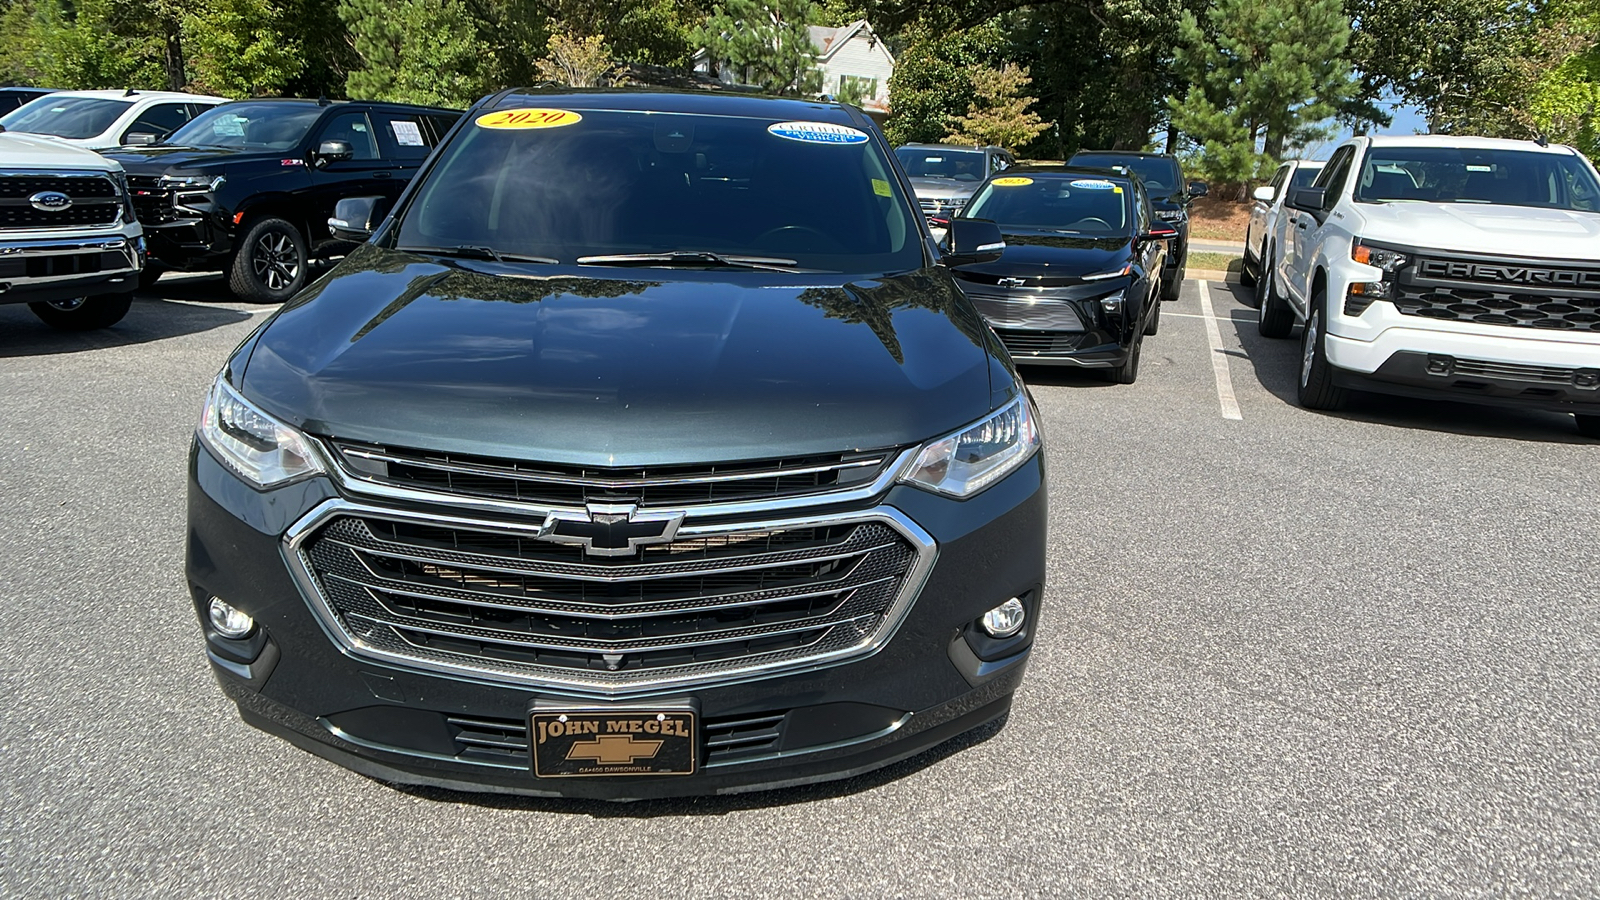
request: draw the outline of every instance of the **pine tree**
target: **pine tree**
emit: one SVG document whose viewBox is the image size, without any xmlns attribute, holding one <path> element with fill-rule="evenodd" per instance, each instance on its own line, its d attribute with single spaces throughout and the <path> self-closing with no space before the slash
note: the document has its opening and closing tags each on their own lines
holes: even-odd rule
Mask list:
<svg viewBox="0 0 1600 900">
<path fill-rule="evenodd" d="M 975 67 L 969 74 L 976 96 L 969 106 L 967 114 L 955 117 L 945 138 L 944 143 L 992 145 L 1013 149 L 1026 145 L 1049 127 L 1039 116 L 1028 109 L 1036 100 L 1023 93 L 1031 82 L 1027 69 L 1009 63 L 999 68 Z"/>
<path fill-rule="evenodd" d="M 472 23 L 461 0 L 340 0 L 339 14 L 348 27 L 361 66 L 349 73 L 345 84 L 351 98 L 397 101 L 459 107 L 469 105 L 489 90 L 485 70 L 490 64 L 476 41 Z"/>
<path fill-rule="evenodd" d="M 1343 57 L 1351 31 L 1339 0 L 1218 0 L 1200 17 L 1185 11 L 1181 26 L 1183 38 L 1177 53 L 1177 69 L 1191 84 L 1186 96 L 1169 100 L 1174 125 L 1201 147 L 1201 166 L 1214 181 L 1241 183 L 1254 179 L 1282 155 L 1286 147 L 1322 136 L 1318 125 L 1333 116 L 1356 92 L 1356 81 Z"/>
<path fill-rule="evenodd" d="M 203 0 L 182 18 L 182 33 L 192 89 L 218 95 L 240 97 L 283 94 L 287 86 L 306 67 L 299 40 L 291 36 L 282 11 L 269 0 Z"/>
<path fill-rule="evenodd" d="M 696 33 L 696 40 L 718 63 L 733 66 L 738 80 L 757 85 L 768 93 L 787 95 L 814 95 L 821 89 L 821 75 L 815 64 L 815 50 L 807 27 L 816 22 L 817 10 L 812 0 L 725 0 L 713 8 L 704 27 Z"/>
</svg>

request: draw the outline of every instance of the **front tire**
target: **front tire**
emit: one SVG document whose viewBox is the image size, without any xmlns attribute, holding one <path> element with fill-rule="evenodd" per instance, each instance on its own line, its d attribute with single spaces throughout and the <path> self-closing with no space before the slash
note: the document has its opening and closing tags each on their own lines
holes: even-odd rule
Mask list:
<svg viewBox="0 0 1600 900">
<path fill-rule="evenodd" d="M 1157 334 L 1159 329 L 1161 309 L 1161 302 L 1158 297 L 1152 296 L 1148 302 L 1151 309 L 1144 329 L 1143 334 L 1148 336 Z"/>
<path fill-rule="evenodd" d="M 147 260 L 144 267 L 140 272 L 138 280 L 138 288 L 142 291 L 149 291 L 166 271 L 153 261 Z"/>
<path fill-rule="evenodd" d="M 1186 264 L 1174 270 L 1171 280 L 1162 280 L 1160 298 L 1165 301 L 1175 301 L 1179 298 L 1182 286 L 1186 276 Z"/>
<path fill-rule="evenodd" d="M 1600 438 L 1600 415 L 1575 414 L 1577 429 L 1580 434 L 1592 438 Z"/>
<path fill-rule="evenodd" d="M 1258 311 L 1258 332 L 1265 337 L 1279 339 L 1290 337 L 1294 323 L 1294 314 L 1277 290 L 1275 283 L 1275 265 L 1269 255 L 1256 285 L 1255 298 Z"/>
<path fill-rule="evenodd" d="M 1136 334 L 1125 361 L 1120 365 L 1114 368 L 1106 370 L 1107 379 L 1115 384 L 1132 385 L 1137 378 L 1143 338 L 1143 334 Z"/>
<path fill-rule="evenodd" d="M 131 307 L 132 297 L 131 293 L 119 293 L 56 301 L 29 303 L 29 309 L 40 319 L 53 328 L 71 331 L 83 331 L 105 328 L 115 324 L 123 319 Z"/>
<path fill-rule="evenodd" d="M 1240 283 L 1246 287 L 1252 287 L 1257 283 L 1261 269 L 1261 261 L 1259 257 L 1253 261 L 1247 249 L 1242 258 L 1240 274 Z"/>
<path fill-rule="evenodd" d="M 1320 292 L 1312 298 L 1311 309 L 1302 338 L 1302 361 L 1298 389 L 1298 398 L 1301 406 L 1308 409 L 1334 411 L 1343 407 L 1347 398 L 1346 390 L 1333 384 L 1333 365 L 1327 361 L 1324 309 L 1324 298 Z"/>
<path fill-rule="evenodd" d="M 263 303 L 281 303 L 293 296 L 306 282 L 309 259 L 305 239 L 294 225 L 280 218 L 266 216 L 251 223 L 239 241 L 229 271 L 229 286 L 237 296 L 247 301 Z"/>
</svg>

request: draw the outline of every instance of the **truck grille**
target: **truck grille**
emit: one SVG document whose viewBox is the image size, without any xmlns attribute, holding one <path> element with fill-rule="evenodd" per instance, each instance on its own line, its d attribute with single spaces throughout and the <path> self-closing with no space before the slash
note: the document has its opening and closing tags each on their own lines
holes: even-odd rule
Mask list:
<svg viewBox="0 0 1600 900">
<path fill-rule="evenodd" d="M 314 530 L 297 551 L 337 627 L 358 647 L 438 667 L 509 677 L 513 680 L 592 686 L 612 690 L 670 680 L 711 678 L 722 672 L 784 665 L 867 646 L 893 611 L 918 554 L 914 544 L 894 528 L 876 519 L 827 525 L 760 528 L 683 537 L 625 558 L 585 557 L 582 548 L 538 540 L 529 530 L 415 521 L 366 512 L 337 514 Z"/>
<path fill-rule="evenodd" d="M 339 458 L 348 472 L 363 480 L 412 489 L 549 506 L 580 507 L 587 503 L 632 503 L 644 507 L 690 507 L 703 504 L 794 497 L 870 485 L 897 456 L 895 449 L 701 465 L 619 468 L 563 466 L 340 442 L 333 442 Z"/>
<path fill-rule="evenodd" d="M 1506 326 L 1582 332 L 1600 332 L 1600 271 L 1536 260 L 1465 260 L 1425 257 L 1403 271 L 1396 285 L 1395 306 L 1401 314 L 1444 320 Z"/>
<path fill-rule="evenodd" d="M 162 186 L 158 176 L 144 176 L 128 175 L 129 187 L 136 215 L 141 224 L 148 225 L 166 224 L 176 220 L 176 212 L 173 204 L 170 190 Z"/>
<path fill-rule="evenodd" d="M 118 222 L 123 207 L 117 186 L 110 178 L 98 175 L 59 176 L 33 173 L 0 173 L 0 230 L 20 230 L 112 225 Z M 34 208 L 28 201 L 34 194 L 46 191 L 61 192 L 72 199 L 72 205 L 62 210 L 42 210 Z"/>
</svg>

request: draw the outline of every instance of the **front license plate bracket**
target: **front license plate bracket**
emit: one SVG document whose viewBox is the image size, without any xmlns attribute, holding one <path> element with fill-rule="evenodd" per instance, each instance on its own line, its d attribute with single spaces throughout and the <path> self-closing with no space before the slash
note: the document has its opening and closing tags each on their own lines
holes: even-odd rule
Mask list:
<svg viewBox="0 0 1600 900">
<path fill-rule="evenodd" d="M 577 706 L 535 701 L 529 712 L 529 744 L 533 774 L 540 778 L 651 776 L 693 775 L 697 769 L 699 754 L 699 726 L 696 708 L 689 703 L 656 703 L 647 705 Z"/>
</svg>

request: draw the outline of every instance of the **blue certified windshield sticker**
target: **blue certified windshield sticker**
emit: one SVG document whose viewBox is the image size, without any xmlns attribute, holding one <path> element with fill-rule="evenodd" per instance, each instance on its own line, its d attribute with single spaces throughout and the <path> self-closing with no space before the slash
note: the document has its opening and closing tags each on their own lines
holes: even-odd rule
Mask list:
<svg viewBox="0 0 1600 900">
<path fill-rule="evenodd" d="M 1115 190 L 1117 186 L 1110 182 L 1101 180 L 1075 180 L 1070 182 L 1070 187 L 1086 190 Z"/>
<path fill-rule="evenodd" d="M 865 132 L 846 126 L 817 122 L 785 122 L 774 124 L 768 127 L 769 133 L 784 139 L 810 143 L 842 145 L 853 145 L 867 142 L 870 138 Z"/>
</svg>

